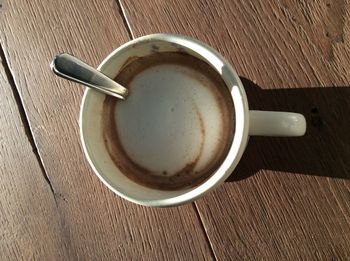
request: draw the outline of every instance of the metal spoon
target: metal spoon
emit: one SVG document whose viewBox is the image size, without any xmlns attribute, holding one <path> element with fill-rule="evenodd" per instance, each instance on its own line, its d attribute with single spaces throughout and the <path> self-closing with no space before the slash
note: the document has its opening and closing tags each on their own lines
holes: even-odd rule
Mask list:
<svg viewBox="0 0 350 261">
<path fill-rule="evenodd" d="M 63 53 L 56 56 L 53 60 L 50 65 L 51 70 L 57 75 L 61 77 L 69 80 L 74 81 L 87 86 L 95 89 L 104 93 L 124 100 L 128 94 L 128 89 L 119 84 L 97 70 L 73 56 L 69 54 Z"/>
</svg>

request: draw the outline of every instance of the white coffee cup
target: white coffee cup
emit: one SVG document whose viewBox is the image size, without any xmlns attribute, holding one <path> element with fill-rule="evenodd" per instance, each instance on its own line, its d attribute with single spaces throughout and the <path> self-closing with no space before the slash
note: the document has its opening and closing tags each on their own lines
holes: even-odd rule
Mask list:
<svg viewBox="0 0 350 261">
<path fill-rule="evenodd" d="M 221 76 L 230 91 L 233 101 L 233 109 L 235 113 L 235 133 L 228 153 L 218 169 L 203 183 L 195 187 L 169 191 L 150 188 L 139 184 L 129 179 L 119 170 L 110 157 L 103 141 L 101 122 L 102 107 L 105 95 L 90 89 L 86 90 L 82 102 L 80 116 L 80 124 L 81 138 L 85 154 L 89 163 L 96 174 L 105 185 L 118 195 L 132 202 L 143 205 L 157 207 L 173 206 L 190 202 L 205 194 L 224 182 L 231 174 L 237 165 L 246 147 L 249 135 L 272 136 L 303 136 L 306 130 L 306 122 L 304 116 L 300 114 L 287 112 L 253 111 L 248 110 L 248 103 L 245 91 L 240 79 L 235 71 L 227 61 L 215 50 L 200 41 L 184 36 L 168 34 L 154 34 L 135 39 L 123 45 L 112 52 L 100 65 L 98 69 L 111 78 L 115 78 L 121 68 L 134 57 L 142 57 L 150 54 L 155 45 L 162 51 L 176 51 L 180 49 L 210 64 Z"/>
</svg>

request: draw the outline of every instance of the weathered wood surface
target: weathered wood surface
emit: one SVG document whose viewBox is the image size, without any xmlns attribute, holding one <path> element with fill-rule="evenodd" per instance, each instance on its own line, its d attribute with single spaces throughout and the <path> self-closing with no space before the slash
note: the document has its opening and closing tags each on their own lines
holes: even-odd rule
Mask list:
<svg viewBox="0 0 350 261">
<path fill-rule="evenodd" d="M 3 55 L 0 49 L 0 146 L 0 259 L 5 260 L 24 259 L 22 260 L 55 259 L 66 259 L 69 253 L 69 249 L 65 237 L 59 213 L 54 198 L 46 181 L 41 165 L 40 159 L 37 158 L 32 146 L 32 137 L 24 115 L 20 113 L 24 113 L 19 101 L 10 76 Z"/>
<path fill-rule="evenodd" d="M 15 0 L 3 2 L 0 12 L 1 29 L 0 42 L 10 71 L 0 80 L 7 90 L 1 90 L 1 123 L 8 124 L 1 131 L 1 144 L 12 144 L 1 151 L 1 186 L 5 188 L 1 196 L 1 204 L 4 214 L 0 219 L 3 232 L 1 254 L 2 259 L 46 258 L 50 254 L 56 259 L 160 259 L 277 260 L 347 260 L 350 256 L 350 194 L 349 190 L 350 164 L 350 125 L 347 114 L 350 110 L 350 61 L 350 5 L 348 1 L 255 1 L 172 1 L 156 0 L 151 5 L 145 1 L 33 1 Z M 100 183 L 87 165 L 80 146 L 77 121 L 82 90 L 76 85 L 54 77 L 47 67 L 54 54 L 63 51 L 72 53 L 96 66 L 110 51 L 131 38 L 157 32 L 180 33 L 198 38 L 219 50 L 232 64 L 242 77 L 252 109 L 294 111 L 303 113 L 307 117 L 308 129 L 305 137 L 288 139 L 252 137 L 242 160 L 228 182 L 192 205 L 169 209 L 149 209 L 130 204 L 116 197 Z M 9 76 L 14 78 L 12 89 L 21 96 L 14 99 L 9 84 Z M 27 154 L 26 162 L 16 164 L 12 157 L 20 157 Z M 28 213 L 27 226 L 20 224 L 21 213 Z M 30 197 L 40 203 L 25 204 Z M 21 125 L 28 120 L 30 127 L 26 129 Z M 14 122 L 8 121 L 8 110 Z M 24 170 L 30 170 L 31 175 L 24 175 Z M 25 133 L 34 139 L 28 142 Z M 13 173 L 8 180 L 4 173 Z M 13 133 L 18 133 L 18 141 L 14 139 Z M 43 247 L 49 236 L 51 240 Z"/>
</svg>

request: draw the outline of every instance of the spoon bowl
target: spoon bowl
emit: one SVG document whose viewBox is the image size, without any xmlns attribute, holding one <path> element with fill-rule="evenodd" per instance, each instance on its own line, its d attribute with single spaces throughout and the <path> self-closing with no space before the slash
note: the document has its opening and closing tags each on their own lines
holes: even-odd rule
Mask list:
<svg viewBox="0 0 350 261">
<path fill-rule="evenodd" d="M 93 88 L 108 95 L 124 100 L 128 94 L 128 89 L 111 79 L 96 69 L 87 64 L 79 59 L 71 55 L 66 53 L 62 53 L 55 56 L 53 60 L 50 65 L 51 70 L 57 75 L 61 77 L 84 85 L 88 87 Z"/>
</svg>

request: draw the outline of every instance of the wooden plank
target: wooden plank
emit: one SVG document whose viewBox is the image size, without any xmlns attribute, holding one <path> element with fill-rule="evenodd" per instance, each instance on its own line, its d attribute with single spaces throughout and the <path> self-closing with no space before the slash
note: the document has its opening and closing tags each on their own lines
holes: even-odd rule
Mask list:
<svg viewBox="0 0 350 261">
<path fill-rule="evenodd" d="M 159 260 L 180 259 L 184 260 L 199 259 L 211 259 L 211 251 L 196 212 L 192 205 L 170 209 L 149 209 L 129 203 L 117 197 L 102 184 L 89 168 L 82 151 L 79 140 L 78 115 L 83 89 L 77 85 L 55 77 L 49 70 L 49 63 L 55 54 L 64 51 L 74 54 L 91 64 L 96 66 L 106 55 L 121 44 L 129 40 L 117 3 L 113 1 L 67 1 L 36 1 L 16 0 L 3 3 L 1 41 L 29 120 L 34 139 L 52 187 L 66 236 L 65 240 L 71 247 L 70 259 L 95 260 L 128 260 L 132 259 Z"/>
<path fill-rule="evenodd" d="M 5 62 L 0 54 L 0 127 L 0 230 L 0 260 L 46 260 L 50 259 L 55 260 L 64 259 L 68 258 L 69 248 L 68 242 L 65 242 L 65 236 L 61 226 L 60 216 L 56 205 L 55 200 L 45 179 L 30 142 L 25 130 L 26 124 L 22 121 L 19 109 L 3 64 L 5 64 Z"/>
<path fill-rule="evenodd" d="M 209 1 L 205 0 L 183 1 L 156 0 L 150 5 L 144 1 L 123 0 L 123 4 L 133 35 L 138 36 L 159 32 L 169 32 L 190 35 L 207 43 L 219 50 L 233 65 L 242 77 L 252 109 L 301 111 L 306 117 L 308 126 L 306 137 L 289 139 L 252 137 L 242 160 L 228 182 L 196 203 L 217 260 L 347 260 L 350 255 L 350 167 L 348 161 L 350 157 L 350 125 L 347 114 L 350 108 L 348 100 L 350 96 L 350 62 L 350 3 L 343 1 L 246 1 Z"/>
</svg>

